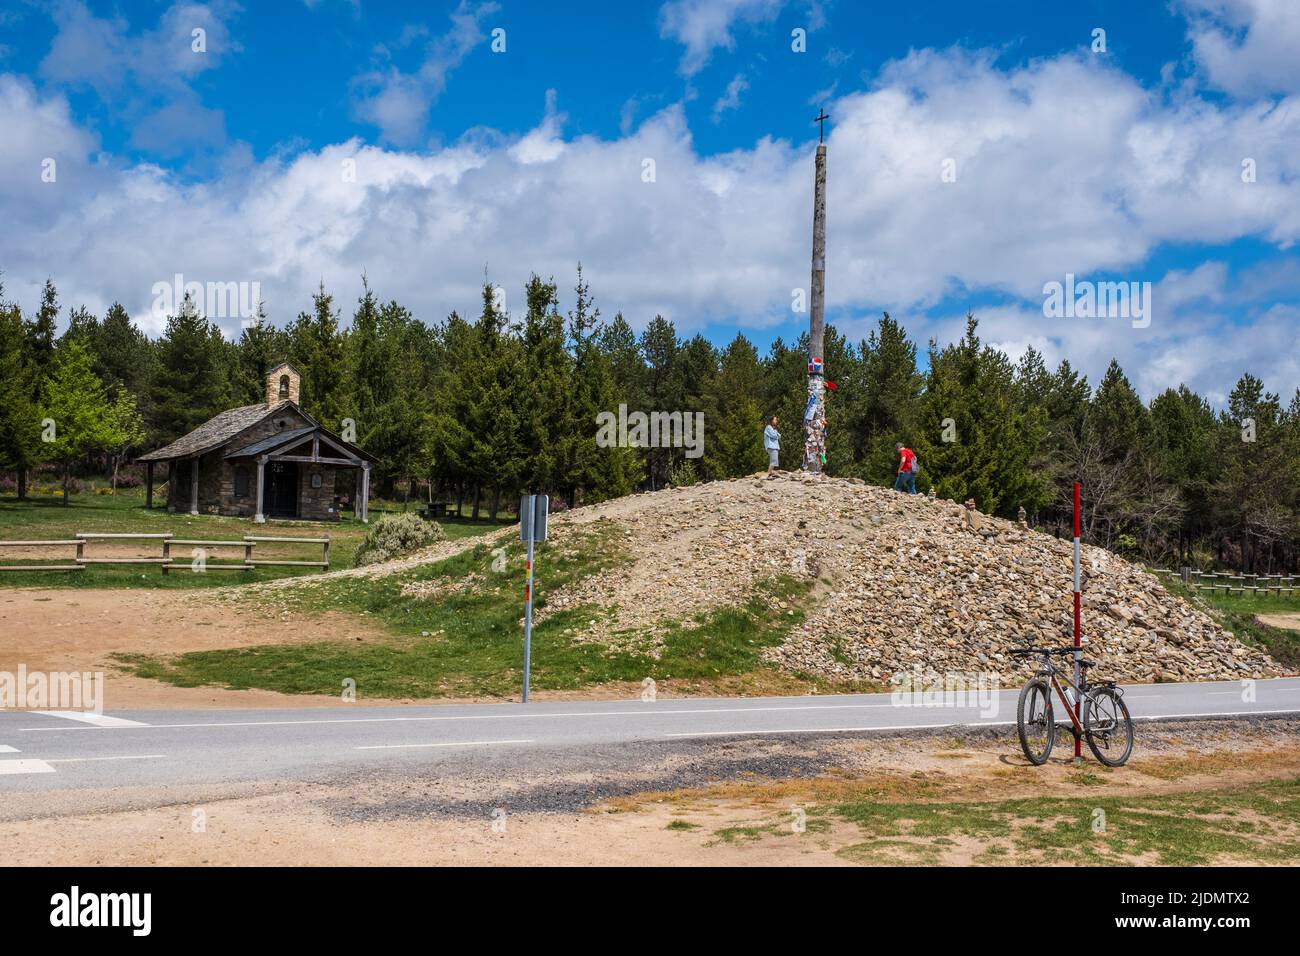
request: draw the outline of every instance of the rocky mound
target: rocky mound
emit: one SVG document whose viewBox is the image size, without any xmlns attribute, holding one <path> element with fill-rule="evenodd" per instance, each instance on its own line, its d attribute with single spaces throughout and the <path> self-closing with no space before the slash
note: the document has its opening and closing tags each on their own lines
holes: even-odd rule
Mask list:
<svg viewBox="0 0 1300 956">
<path fill-rule="evenodd" d="M 793 473 L 771 481 L 759 476 L 632 496 L 558 516 L 553 525 L 561 539 L 593 522 L 613 522 L 630 562 L 547 596 L 547 611 L 593 603 L 610 611 L 578 638 L 653 650 L 666 624 L 749 599 L 763 583 L 782 573 L 805 579 L 811 584 L 810 614 L 782 645 L 766 652 L 770 661 L 791 672 L 843 680 L 886 681 L 893 674 L 918 668 L 927 673 L 992 671 L 1011 681 L 1025 673 L 1005 652 L 1027 641 L 1059 646 L 1070 642 L 1072 543 L 973 512 L 956 503 L 907 495 L 849 480 Z M 1103 550 L 1084 546 L 1084 653 L 1099 662 L 1102 676 L 1129 681 L 1238 679 L 1281 675 L 1285 671 L 1267 655 L 1242 645 L 1200 610 L 1167 592 L 1153 575 Z"/>
</svg>

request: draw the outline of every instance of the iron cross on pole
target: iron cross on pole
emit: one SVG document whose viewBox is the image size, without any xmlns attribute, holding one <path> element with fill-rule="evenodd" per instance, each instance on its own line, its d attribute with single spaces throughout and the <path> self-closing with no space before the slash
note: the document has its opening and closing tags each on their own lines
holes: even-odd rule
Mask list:
<svg viewBox="0 0 1300 956">
<path fill-rule="evenodd" d="M 830 118 L 823 108 L 819 110 L 819 116 L 814 119 L 814 122 L 819 122 L 819 143 L 824 141 L 824 122 Z"/>
</svg>

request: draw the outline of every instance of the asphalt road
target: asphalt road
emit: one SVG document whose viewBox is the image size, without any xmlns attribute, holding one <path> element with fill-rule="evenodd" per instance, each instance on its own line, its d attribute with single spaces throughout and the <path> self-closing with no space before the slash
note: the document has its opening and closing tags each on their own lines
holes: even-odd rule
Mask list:
<svg viewBox="0 0 1300 956">
<path fill-rule="evenodd" d="M 535 763 L 541 751 L 566 751 L 570 763 L 581 748 L 734 738 L 790 737 L 805 733 L 858 735 L 959 726 L 1015 725 L 1016 689 L 950 706 L 926 706 L 923 700 L 894 701 L 890 694 L 743 699 L 667 699 L 656 701 L 549 702 L 361 708 L 345 706 L 300 710 L 117 711 L 106 715 L 0 712 L 0 793 L 176 786 L 304 779 L 308 776 L 433 766 L 454 754 L 461 765 L 476 752 L 492 751 L 493 767 L 508 767 L 512 757 Z M 1125 698 L 1136 721 L 1170 718 L 1300 713 L 1300 677 L 1253 682 L 1253 699 L 1240 682 L 1144 685 L 1126 687 Z"/>
</svg>

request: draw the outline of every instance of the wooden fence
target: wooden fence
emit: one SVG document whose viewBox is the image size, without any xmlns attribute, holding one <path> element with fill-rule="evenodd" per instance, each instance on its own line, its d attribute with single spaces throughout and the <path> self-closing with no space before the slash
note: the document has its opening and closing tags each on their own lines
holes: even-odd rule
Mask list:
<svg viewBox="0 0 1300 956">
<path fill-rule="evenodd" d="M 1300 578 L 1295 575 L 1272 575 L 1234 574 L 1226 572 L 1203 572 L 1193 569 L 1155 569 L 1155 573 L 1179 578 L 1193 591 L 1213 592 L 1231 596 L 1290 597 L 1300 592 Z"/>
<path fill-rule="evenodd" d="M 259 567 L 304 567 L 328 570 L 330 559 L 330 540 L 328 536 L 317 538 L 246 535 L 237 540 L 176 539 L 171 533 L 155 534 L 133 533 L 77 533 L 73 539 L 61 540 L 0 541 L 0 550 L 12 548 L 75 548 L 75 555 L 70 558 L 50 559 L 55 563 L 0 564 L 0 571 L 66 572 L 83 571 L 89 565 L 157 565 L 166 576 L 173 567 L 200 572 L 226 570 L 252 571 Z M 86 554 L 87 545 L 95 541 L 128 541 L 156 543 L 161 548 L 159 556 L 94 557 Z M 290 560 L 254 557 L 257 546 L 276 543 L 321 545 L 322 560 Z M 237 562 L 229 558 L 218 562 L 208 561 L 207 550 L 233 550 L 243 551 L 242 560 Z M 190 548 L 190 556 L 174 557 L 172 547 Z"/>
</svg>

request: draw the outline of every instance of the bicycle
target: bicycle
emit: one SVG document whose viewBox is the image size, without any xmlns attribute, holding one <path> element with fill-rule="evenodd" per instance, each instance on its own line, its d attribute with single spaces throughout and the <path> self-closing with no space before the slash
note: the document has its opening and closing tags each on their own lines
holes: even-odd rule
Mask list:
<svg viewBox="0 0 1300 956">
<path fill-rule="evenodd" d="M 1018 657 L 1041 657 L 1040 670 L 1022 687 L 1017 708 L 1017 729 L 1022 750 L 1031 763 L 1037 766 L 1046 763 L 1054 746 L 1056 726 L 1051 694 L 1054 688 L 1070 718 L 1075 739 L 1083 736 L 1091 751 L 1102 764 L 1112 767 L 1122 766 L 1131 755 L 1134 735 L 1132 721 L 1123 698 L 1123 692 L 1114 681 L 1089 681 L 1087 672 L 1096 663 L 1080 659 L 1081 677 L 1078 686 L 1051 660 L 1053 655 L 1074 655 L 1076 648 L 1031 647 L 1011 650 L 1010 655 Z M 1062 682 L 1074 692 L 1074 700 L 1082 702 L 1081 720 L 1063 691 Z"/>
</svg>

